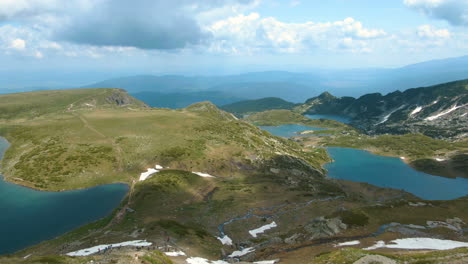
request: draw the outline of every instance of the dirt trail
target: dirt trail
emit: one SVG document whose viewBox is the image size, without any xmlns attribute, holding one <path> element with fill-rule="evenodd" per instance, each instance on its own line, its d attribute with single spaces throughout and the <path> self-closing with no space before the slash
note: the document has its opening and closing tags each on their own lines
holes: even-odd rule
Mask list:
<svg viewBox="0 0 468 264">
<path fill-rule="evenodd" d="M 110 143 L 117 153 L 117 161 L 118 169 L 119 171 L 123 171 L 123 151 L 119 145 L 112 139 L 106 136 L 106 135 L 99 131 L 91 125 L 85 117 L 79 114 L 75 113 L 74 114 L 75 116 L 79 118 L 85 127 L 92 131 L 96 134 L 103 138 Z"/>
</svg>

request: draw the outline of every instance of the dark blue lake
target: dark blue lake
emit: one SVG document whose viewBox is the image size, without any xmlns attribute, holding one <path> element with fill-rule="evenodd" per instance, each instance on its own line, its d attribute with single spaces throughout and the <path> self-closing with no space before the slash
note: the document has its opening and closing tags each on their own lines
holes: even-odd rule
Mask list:
<svg viewBox="0 0 468 264">
<path fill-rule="evenodd" d="M 351 122 L 351 118 L 347 117 L 348 116 L 332 115 L 322 115 L 317 114 L 313 115 L 304 115 L 307 117 L 311 119 L 329 119 L 337 121 L 343 123 L 347 124 Z"/>
<path fill-rule="evenodd" d="M 6 182 L 3 179 L 0 174 L 0 254 L 12 253 L 45 240 L 51 239 L 85 224 L 98 220 L 110 214 L 120 203 L 128 191 L 128 186 L 124 184 L 112 184 L 99 186 L 87 189 L 62 192 L 47 192 L 39 191 Z M 0 138 L 0 160 L 8 144 L 3 138 Z"/>
<path fill-rule="evenodd" d="M 317 131 L 321 130 L 325 130 L 326 129 L 300 125 L 290 124 L 291 125 L 271 126 L 259 126 L 260 128 L 269 132 L 274 135 L 284 137 L 303 136 L 297 133 L 299 132 L 309 130 L 313 130 Z"/>
<path fill-rule="evenodd" d="M 426 200 L 449 200 L 468 195 L 468 179 L 462 178 L 451 179 L 419 172 L 410 167 L 398 158 L 375 155 L 363 150 L 333 147 L 327 149 L 330 155 L 335 161 L 324 166 L 328 171 L 328 177 L 358 182 L 365 182 L 377 186 L 404 190 Z M 260 127 L 275 135 L 285 137 L 290 137 L 287 135 L 298 135 L 293 132 L 305 130 L 303 126 L 297 126 L 297 131 L 292 131 L 293 127 L 289 125 L 273 127 Z"/>
</svg>

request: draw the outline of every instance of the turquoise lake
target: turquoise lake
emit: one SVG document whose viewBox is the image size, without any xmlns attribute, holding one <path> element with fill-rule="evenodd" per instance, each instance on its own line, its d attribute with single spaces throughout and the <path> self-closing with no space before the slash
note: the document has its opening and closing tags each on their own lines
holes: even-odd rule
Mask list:
<svg viewBox="0 0 468 264">
<path fill-rule="evenodd" d="M 0 254 L 12 253 L 19 250 L 38 243 L 42 241 L 54 238 L 85 224 L 98 220 L 110 214 L 120 203 L 128 191 L 128 186 L 125 184 L 112 184 L 99 186 L 87 189 L 62 192 L 47 192 L 39 191 L 6 182 L 3 179 L 0 174 Z M 4 139 L 0 138 L 0 160 L 8 144 Z"/>
<path fill-rule="evenodd" d="M 404 190 L 426 200 L 449 200 L 468 195 L 468 179 L 462 178 L 451 179 L 432 175 L 416 171 L 398 158 L 388 157 L 375 155 L 363 150 L 333 147 L 327 149 L 334 162 L 326 164 L 324 167 L 328 170 L 328 177 L 357 182 L 365 182 L 377 186 Z M 287 124 L 287 128 L 275 127 L 260 127 L 275 135 L 285 137 L 290 134 L 296 135 Z M 298 127 L 299 131 L 303 131 L 303 127 Z M 284 134 L 283 129 L 289 132 Z"/>
<path fill-rule="evenodd" d="M 329 119 L 337 121 L 343 123 L 347 124 L 351 122 L 351 118 L 347 117 L 348 116 L 332 115 L 322 115 L 317 114 L 313 115 L 304 115 L 307 117 L 311 119 Z"/>
</svg>

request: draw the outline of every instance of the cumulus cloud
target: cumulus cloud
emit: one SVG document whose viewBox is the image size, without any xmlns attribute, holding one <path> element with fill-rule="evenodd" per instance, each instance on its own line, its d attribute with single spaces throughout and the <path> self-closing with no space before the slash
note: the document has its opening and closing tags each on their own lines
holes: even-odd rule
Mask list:
<svg viewBox="0 0 468 264">
<path fill-rule="evenodd" d="M 57 40 L 80 44 L 86 44 L 96 46 L 121 46 L 136 47 L 142 49 L 160 49 L 164 50 L 177 49 L 199 44 L 207 40 L 211 37 L 209 32 L 205 32 L 200 25 L 198 19 L 201 15 L 211 10 L 224 8 L 233 10 L 243 6 L 251 6 L 260 0 L 216 0 L 204 1 L 182 0 L 136 0 L 132 1 L 124 0 L 69 0 L 65 1 L 57 0 L 0 0 L 0 21 L 14 22 L 20 20 L 33 20 L 36 25 L 45 26 L 51 35 Z"/>
<path fill-rule="evenodd" d="M 99 46 L 126 46 L 137 47 L 143 49 L 176 49 L 198 44 L 209 37 L 208 33 L 202 31 L 196 20 L 191 16 L 191 12 L 188 12 L 189 7 L 185 7 L 181 4 L 187 1 L 176 0 L 170 1 L 156 0 L 139 0 L 135 1 L 121 0 L 116 0 L 112 1 L 108 1 L 84 14 L 73 18 L 62 28 L 57 32 L 57 38 L 80 44 L 87 44 Z"/>
<path fill-rule="evenodd" d="M 18 38 L 13 40 L 12 40 L 9 46 L 11 49 L 20 50 L 24 50 L 26 48 L 26 44 L 25 40 Z"/>
<path fill-rule="evenodd" d="M 451 34 L 450 33 L 447 29 L 437 29 L 430 25 L 423 25 L 417 28 L 417 34 L 419 37 L 426 38 L 440 38 L 444 39 L 446 38 L 450 38 Z"/>
<path fill-rule="evenodd" d="M 368 52 L 372 49 L 368 48 L 367 42 L 387 36 L 385 31 L 378 29 L 368 29 L 363 26 L 361 22 L 356 21 L 352 18 L 347 18 L 342 21 L 319 23 L 312 22 L 298 23 L 287 23 L 280 21 L 273 17 L 261 18 L 258 13 L 252 13 L 248 15 L 242 14 L 215 22 L 207 28 L 213 34 L 214 38 L 212 49 L 216 51 L 229 53 L 239 51 L 254 52 L 260 50 L 267 50 L 290 53 L 306 52 L 317 47 L 330 50 L 334 49 L 339 50 L 349 50 L 355 52 Z"/>
<path fill-rule="evenodd" d="M 427 15 L 428 16 L 433 18 L 445 20 L 454 25 L 459 26 L 468 26 L 468 0 L 404 0 L 404 4 Z"/>
</svg>

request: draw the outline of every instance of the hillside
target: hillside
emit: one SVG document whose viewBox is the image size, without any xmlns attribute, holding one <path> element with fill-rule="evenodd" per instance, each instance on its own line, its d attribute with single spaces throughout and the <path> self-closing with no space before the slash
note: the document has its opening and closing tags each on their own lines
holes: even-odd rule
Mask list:
<svg viewBox="0 0 468 264">
<path fill-rule="evenodd" d="M 384 96 L 379 93 L 367 94 L 356 99 L 351 97 L 335 97 L 330 94 L 326 93 L 308 100 L 303 105 L 296 107 L 295 111 L 305 114 L 334 114 L 352 117 L 352 124 L 372 134 L 378 134 L 389 133 L 393 134 L 420 133 L 437 138 L 462 138 L 468 134 L 468 80 L 463 80 L 427 87 L 409 89 L 403 92 L 397 91 Z"/>
<path fill-rule="evenodd" d="M 267 110 L 278 109 L 291 109 L 296 105 L 286 101 L 280 98 L 273 97 L 264 98 L 255 100 L 250 100 L 237 102 L 230 104 L 222 106 L 221 109 L 226 110 L 224 111 L 230 112 L 238 116 L 241 116 L 247 114 L 258 112 L 262 112 Z"/>
<path fill-rule="evenodd" d="M 48 263 L 86 263 L 93 261 L 108 263 L 126 263 L 135 256 L 150 263 L 171 263 L 156 249 L 183 254 L 170 259 L 175 263 L 211 263 L 204 259 L 254 262 L 282 258 L 287 263 L 307 263 L 315 256 L 335 249 L 335 244 L 347 240 L 362 239 L 363 246 L 370 246 L 379 239 L 393 237 L 391 230 L 380 236 L 376 231 L 392 222 L 422 224 L 429 220 L 445 222 L 447 217 L 467 220 L 466 202 L 463 198 L 450 201 L 432 201 L 430 206 L 414 207 L 410 204 L 422 201 L 403 191 L 332 179 L 324 176 L 325 172 L 321 165 L 330 161 L 325 149 L 274 136 L 220 109 L 208 102 L 201 102 L 180 110 L 160 109 L 136 106 L 103 103 L 101 107 L 81 107 L 81 102 L 88 102 L 90 96 L 95 96 L 94 90 L 87 96 L 80 95 L 80 107 L 63 108 L 63 101 L 76 91 L 55 91 L 58 106 L 44 115 L 0 121 L 0 135 L 6 137 L 11 144 L 2 160 L 2 171 L 6 180 L 43 190 L 68 190 L 108 183 L 123 182 L 129 184 L 131 190 L 119 207 L 108 217 L 7 257 L 0 257 L 0 263 Z M 349 126 L 328 120 L 310 120 L 289 110 L 271 110 L 249 116 L 256 119 L 273 117 L 314 126 L 333 127 L 340 131 L 354 131 Z M 151 241 L 152 246 L 143 248 L 125 247 L 87 257 L 67 257 L 63 254 L 106 244 L 137 240 Z M 461 239 L 457 230 L 426 229 L 423 235 Z M 159 169 L 149 176 L 141 178 L 148 168 Z M 294 261 L 303 254 L 309 257 Z M 415 214 L 406 214 L 411 209 Z M 31 259 L 23 259 L 30 254 Z M 31 97 L 26 94 L 20 98 Z"/>
<path fill-rule="evenodd" d="M 201 171 L 210 168 L 210 173 L 227 174 L 232 176 L 242 174 L 244 163 L 257 166 L 281 153 L 292 157 L 308 160 L 321 175 L 320 160 L 326 160 L 326 155 L 316 160 L 309 153 L 302 153 L 298 147 L 285 140 L 274 138 L 253 126 L 236 120 L 233 115 L 220 110 L 210 103 L 200 103 L 181 110 L 155 109 L 148 108 L 119 89 L 81 89 L 27 93 L 0 96 L 0 101 L 14 103 L 2 105 L 9 119 L 0 122 L 0 134 L 8 139 L 11 144 L 2 162 L 2 170 L 7 180 L 41 189 L 53 190 L 72 189 L 114 182 L 129 182 L 148 165 L 158 162 L 174 168 L 191 169 Z"/>
<path fill-rule="evenodd" d="M 59 90 L 52 90 L 32 92 L 0 95 L 0 120 L 4 119 L 35 118 L 44 115 L 54 113 L 62 113 L 79 109 L 90 109 L 116 107 L 145 107 L 144 103 L 128 95 L 126 91 L 119 89 L 110 88 L 106 89 L 81 89 Z"/>
</svg>

